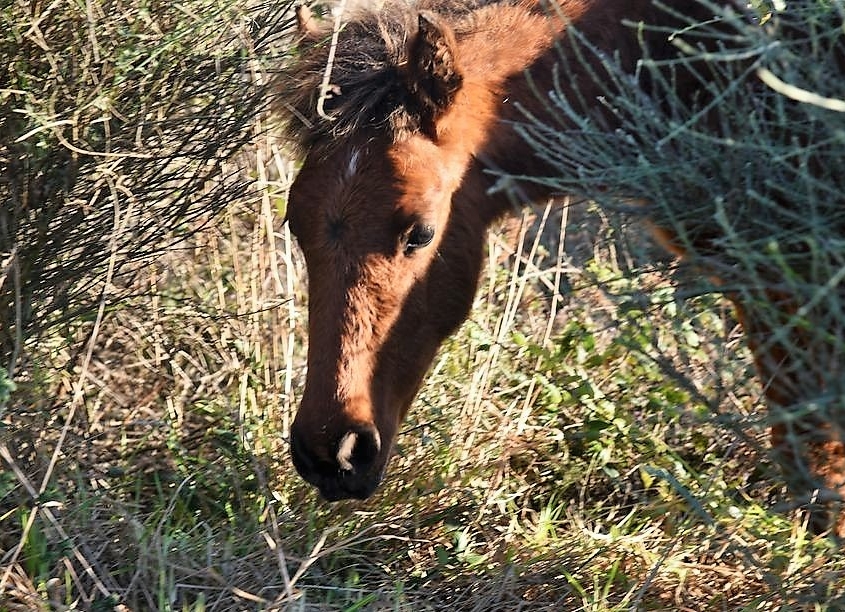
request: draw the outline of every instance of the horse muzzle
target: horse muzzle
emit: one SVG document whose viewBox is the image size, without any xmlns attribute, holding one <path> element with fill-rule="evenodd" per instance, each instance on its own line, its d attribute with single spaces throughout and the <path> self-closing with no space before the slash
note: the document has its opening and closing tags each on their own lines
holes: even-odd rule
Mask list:
<svg viewBox="0 0 845 612">
<path fill-rule="evenodd" d="M 291 434 L 291 457 L 297 472 L 308 482 L 318 488 L 322 497 L 329 502 L 352 498 L 363 500 L 372 495 L 382 480 L 387 461 L 387 453 L 382 453 L 381 436 L 373 424 L 363 424 L 355 425 L 338 437 L 327 441 L 313 438 L 306 433 L 298 429 L 295 422 Z"/>
</svg>

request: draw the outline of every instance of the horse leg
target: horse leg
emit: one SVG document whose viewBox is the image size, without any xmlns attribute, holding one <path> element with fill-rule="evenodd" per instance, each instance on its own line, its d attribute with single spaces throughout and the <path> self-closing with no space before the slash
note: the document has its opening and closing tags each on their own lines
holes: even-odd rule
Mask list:
<svg viewBox="0 0 845 612">
<path fill-rule="evenodd" d="M 845 442 L 842 429 L 843 423 L 834 416 L 835 410 L 825 404 L 825 394 L 832 395 L 834 403 L 843 401 L 830 386 L 837 387 L 837 349 L 817 336 L 810 336 L 812 331 L 787 322 L 795 311 L 793 300 L 768 290 L 757 302 L 745 303 L 733 297 L 739 320 L 745 332 L 774 422 L 771 428 L 771 442 L 775 459 L 781 468 L 791 493 L 807 510 L 810 528 L 817 534 L 831 529 L 836 536 L 845 537 L 845 513 L 842 508 L 845 497 Z M 826 364 L 834 370 L 832 379 L 824 370 Z"/>
</svg>

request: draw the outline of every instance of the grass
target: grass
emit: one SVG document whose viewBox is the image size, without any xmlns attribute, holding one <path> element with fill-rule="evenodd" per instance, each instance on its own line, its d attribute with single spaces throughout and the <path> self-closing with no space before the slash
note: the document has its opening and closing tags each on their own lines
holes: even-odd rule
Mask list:
<svg viewBox="0 0 845 612">
<path fill-rule="evenodd" d="M 680 300 L 668 272 L 629 267 L 618 255 L 627 251 L 591 213 L 570 224 L 571 256 L 545 252 L 541 243 L 512 251 L 498 233 L 490 239 L 490 264 L 471 319 L 443 348 L 399 440 L 389 477 L 372 500 L 327 506 L 293 473 L 284 443 L 304 373 L 305 299 L 300 256 L 274 210 L 279 185 L 262 184 L 261 197 L 234 203 L 219 222 L 155 264 L 145 278 L 157 288 L 149 297 L 126 302 L 106 319 L 94 341 L 89 371 L 83 380 L 67 354 L 44 352 L 55 361 L 39 386 L 22 383 L 5 410 L 3 447 L 9 449 L 3 481 L 4 609 L 94 609 L 221 610 L 246 609 L 337 610 L 504 609 L 641 610 L 834 610 L 843 604 L 843 564 L 830 541 L 811 538 L 797 516 L 771 510 L 783 494 L 775 471 L 767 466 L 759 390 L 748 378 L 749 365 L 729 310 L 714 296 Z M 47 487 L 34 505 L 27 483 L 35 489 L 51 453 L 61 451 Z M 596 246 L 583 240 L 582 224 L 599 225 Z M 84 398 L 71 418 L 72 388 L 82 385 Z M 565 276 L 572 292 L 549 295 Z M 286 164 L 267 173 L 291 176 Z M 276 145 L 268 135 L 262 143 L 271 153 Z"/>
<path fill-rule="evenodd" d="M 26 357 L 0 377 L 0 610 L 527 610 L 837 610 L 845 607 L 845 562 L 832 541 L 811 536 L 799 515 L 783 505 L 785 490 L 768 457 L 761 393 L 731 311 L 720 297 L 698 288 L 695 272 L 669 261 L 638 239 L 642 231 L 633 223 L 581 205 L 556 214 L 541 210 L 490 235 L 488 263 L 470 320 L 443 346 L 400 436 L 387 479 L 372 500 L 327 505 L 295 474 L 287 454 L 287 436 L 304 380 L 307 303 L 303 261 L 280 216 L 295 166 L 258 113 L 248 155 L 223 161 L 220 175 L 239 177 L 225 188 L 207 184 L 205 194 L 226 194 L 221 215 L 195 217 L 160 257 L 146 258 L 124 294 L 102 310 L 47 329 L 17 351 Z"/>
</svg>

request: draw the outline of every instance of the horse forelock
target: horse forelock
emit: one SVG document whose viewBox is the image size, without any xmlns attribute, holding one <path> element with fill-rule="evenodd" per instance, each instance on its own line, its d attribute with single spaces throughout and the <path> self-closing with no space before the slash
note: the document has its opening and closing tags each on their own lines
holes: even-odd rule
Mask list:
<svg viewBox="0 0 845 612">
<path fill-rule="evenodd" d="M 291 144 L 321 157 L 348 142 L 351 137 L 375 131 L 383 133 L 389 140 L 399 143 L 419 128 L 419 117 L 409 100 L 403 75 L 409 37 L 415 33 L 418 14 L 422 10 L 433 10 L 450 19 L 458 29 L 472 10 L 487 4 L 508 3 L 514 0 L 469 0 L 445 2 L 441 0 L 388 0 L 382 4 L 370 2 L 357 2 L 344 11 L 333 57 L 330 61 L 334 20 L 330 15 L 320 23 L 321 33 L 316 41 L 303 41 L 298 54 L 283 68 L 279 77 L 274 106 L 284 122 L 283 132 Z M 329 77 L 324 99 L 320 102 L 324 79 L 328 71 Z"/>
</svg>

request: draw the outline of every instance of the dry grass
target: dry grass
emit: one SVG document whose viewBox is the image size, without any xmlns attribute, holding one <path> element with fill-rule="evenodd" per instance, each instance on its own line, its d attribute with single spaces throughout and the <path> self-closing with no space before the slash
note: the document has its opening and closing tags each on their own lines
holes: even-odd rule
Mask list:
<svg viewBox="0 0 845 612">
<path fill-rule="evenodd" d="M 443 347 L 401 435 L 387 480 L 372 500 L 327 505 L 292 471 L 285 444 L 304 374 L 306 307 L 302 260 L 279 215 L 294 166 L 259 115 L 247 168 L 227 162 L 251 188 L 227 191 L 227 206 L 211 225 L 202 219 L 161 257 L 148 262 L 132 281 L 130 294 L 96 317 L 49 329 L 28 351 L 16 388 L 0 407 L 0 610 L 545 610 L 837 610 L 845 606 L 845 562 L 830 540 L 811 537 L 797 514 L 776 507 L 784 495 L 777 473 L 768 465 L 760 394 L 729 308 L 714 294 L 680 295 L 676 281 L 693 273 L 673 265 L 645 266 L 654 258 L 639 241 L 637 227 L 594 210 L 570 209 L 565 217 L 538 213 L 540 229 L 518 224 L 490 237 L 488 266 L 470 321 Z M 560 243 L 533 236 L 562 236 Z"/>
</svg>

